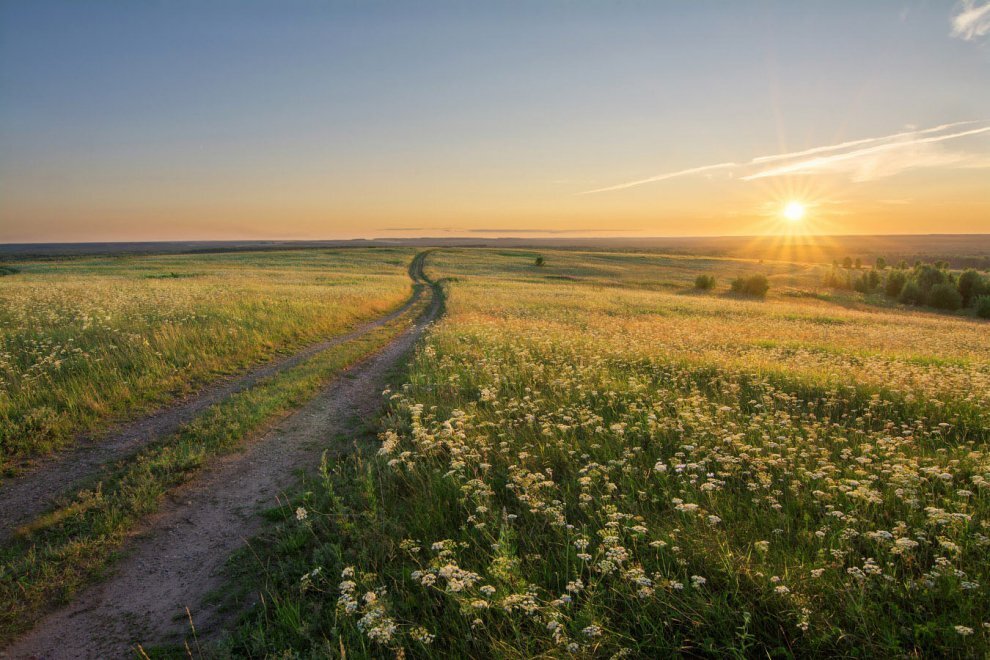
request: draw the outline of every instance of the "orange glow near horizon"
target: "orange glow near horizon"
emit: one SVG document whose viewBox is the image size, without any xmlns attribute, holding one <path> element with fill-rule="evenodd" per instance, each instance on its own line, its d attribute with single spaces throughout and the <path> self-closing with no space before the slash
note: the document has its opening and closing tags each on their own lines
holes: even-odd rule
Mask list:
<svg viewBox="0 0 990 660">
<path fill-rule="evenodd" d="M 910 22 L 865 3 L 813 8 L 797 3 L 761 4 L 759 28 L 745 3 L 636 3 L 618 10 L 607 3 L 463 3 L 422 16 L 396 2 L 387 11 L 373 3 L 250 3 L 234 12 L 226 3 L 109 3 L 97 12 L 86 3 L 40 0 L 0 5 L 0 243 L 219 240 L 299 240 L 420 237 L 695 237 L 990 233 L 990 85 L 986 85 L 986 44 L 947 35 L 948 6 L 913 7 Z"/>
</svg>

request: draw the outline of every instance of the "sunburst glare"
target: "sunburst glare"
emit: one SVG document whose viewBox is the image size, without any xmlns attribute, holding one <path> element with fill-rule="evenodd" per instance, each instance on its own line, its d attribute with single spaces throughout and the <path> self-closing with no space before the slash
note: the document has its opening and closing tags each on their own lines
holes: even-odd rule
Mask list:
<svg viewBox="0 0 990 660">
<path fill-rule="evenodd" d="M 806 210 L 805 205 L 797 201 L 790 201 L 785 206 L 783 210 L 783 214 L 786 219 L 791 222 L 794 223 L 801 221 L 805 214 Z"/>
</svg>

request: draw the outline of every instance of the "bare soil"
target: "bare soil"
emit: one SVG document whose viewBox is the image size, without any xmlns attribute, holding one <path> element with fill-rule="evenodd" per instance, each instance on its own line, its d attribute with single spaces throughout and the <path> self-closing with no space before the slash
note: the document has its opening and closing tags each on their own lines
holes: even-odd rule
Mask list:
<svg viewBox="0 0 990 660">
<path fill-rule="evenodd" d="M 432 305 L 416 323 L 382 350 L 347 370 L 312 400 L 240 453 L 215 460 L 194 480 L 172 492 L 158 513 L 148 519 L 130 540 L 124 556 L 106 580 L 82 592 L 71 604 L 54 613 L 0 655 L 18 658 L 98 658 L 134 656 L 138 644 L 146 646 L 188 642 L 195 649 L 186 612 L 188 606 L 200 639 L 221 634 L 228 616 L 206 597 L 224 584 L 223 568 L 230 555 L 261 530 L 263 521 L 258 512 L 276 505 L 278 498 L 297 481 L 299 470 L 316 470 L 324 450 L 345 451 L 349 443 L 333 439 L 356 433 L 363 420 L 372 419 L 383 405 L 382 392 L 391 373 L 442 309 L 441 297 L 434 290 Z"/>
</svg>

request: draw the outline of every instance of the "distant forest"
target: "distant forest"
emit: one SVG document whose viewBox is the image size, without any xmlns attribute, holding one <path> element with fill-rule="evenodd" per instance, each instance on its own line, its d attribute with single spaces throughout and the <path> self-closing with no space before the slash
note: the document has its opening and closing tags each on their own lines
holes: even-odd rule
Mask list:
<svg viewBox="0 0 990 660">
<path fill-rule="evenodd" d="M 809 236 L 646 237 L 489 237 L 483 236 L 398 238 L 310 241 L 202 241 L 0 244 L 0 260 L 7 261 L 56 257 L 116 254 L 206 253 L 240 251 L 386 246 L 441 247 L 480 247 L 626 250 L 678 254 L 829 264 L 849 256 L 871 263 L 880 255 L 892 263 L 903 261 L 943 262 L 953 269 L 971 268 L 990 272 L 990 234 L 952 234 L 948 235 Z"/>
</svg>

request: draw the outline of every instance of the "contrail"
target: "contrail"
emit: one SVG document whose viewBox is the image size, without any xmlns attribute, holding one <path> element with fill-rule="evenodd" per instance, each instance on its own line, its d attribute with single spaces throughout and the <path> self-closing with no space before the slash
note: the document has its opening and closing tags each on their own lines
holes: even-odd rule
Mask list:
<svg viewBox="0 0 990 660">
<path fill-rule="evenodd" d="M 945 124 L 930 128 L 921 130 L 907 131 L 886 136 L 880 137 L 867 138 L 844 142 L 839 144 L 812 148 L 802 151 L 758 157 L 751 160 L 751 164 L 783 160 L 852 147 L 870 143 L 938 132 L 964 125 L 979 123 L 978 121 L 972 120 Z"/>
<path fill-rule="evenodd" d="M 870 144 L 875 146 L 826 157 L 811 159 L 770 169 L 741 177 L 741 180 L 750 180 L 783 174 L 788 172 L 827 164 L 831 162 L 846 160 L 892 148 L 915 144 L 929 143 L 982 133 L 990 130 L 990 126 L 956 133 L 925 138 L 917 136 L 928 135 L 963 126 L 978 123 L 984 120 L 970 120 L 943 124 L 925 129 L 908 131 L 882 136 L 853 140 L 831 145 L 821 146 L 799 151 L 755 157 L 746 163 L 728 162 L 696 167 L 662 174 L 651 177 L 600 188 L 579 192 L 583 195 L 619 190 L 684 176 L 725 169 L 749 167 L 775 162 L 791 160 L 817 154 L 839 151 Z M 916 139 L 910 140 L 903 140 L 909 137 Z"/>
<path fill-rule="evenodd" d="M 919 144 L 933 143 L 956 138 L 984 133 L 990 131 L 990 126 L 949 134 L 911 140 L 887 143 L 839 154 L 800 161 L 772 168 L 742 177 L 741 180 L 748 181 L 763 178 L 783 175 L 795 172 L 825 167 L 833 163 L 846 161 L 888 150 Z"/>
<path fill-rule="evenodd" d="M 739 167 L 737 163 L 728 162 L 692 168 L 675 172 L 663 174 L 648 178 L 624 183 L 602 188 L 585 191 L 577 194 L 590 194 L 628 188 L 644 184 L 687 175 L 728 168 Z"/>
</svg>

